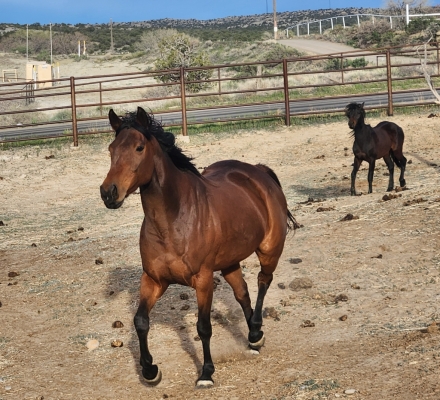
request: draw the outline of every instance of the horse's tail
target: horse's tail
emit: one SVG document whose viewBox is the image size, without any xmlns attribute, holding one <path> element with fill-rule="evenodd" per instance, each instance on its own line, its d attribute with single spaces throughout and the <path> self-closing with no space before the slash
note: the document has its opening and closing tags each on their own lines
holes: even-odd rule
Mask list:
<svg viewBox="0 0 440 400">
<path fill-rule="evenodd" d="M 282 188 L 281 184 L 277 176 L 273 170 L 267 166 L 263 164 L 257 164 L 256 166 L 268 174 L 277 184 L 280 188 Z M 299 228 L 300 228 L 300 226 L 290 211 L 287 209 L 288 230 L 295 230 Z"/>
</svg>

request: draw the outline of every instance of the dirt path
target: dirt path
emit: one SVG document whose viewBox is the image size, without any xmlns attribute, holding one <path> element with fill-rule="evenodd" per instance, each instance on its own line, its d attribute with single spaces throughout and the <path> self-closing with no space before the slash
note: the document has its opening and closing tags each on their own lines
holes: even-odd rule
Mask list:
<svg viewBox="0 0 440 400">
<path fill-rule="evenodd" d="M 239 306 L 222 277 L 214 294 L 212 351 L 216 367 L 214 388 L 206 391 L 193 390 L 202 359 L 201 344 L 196 337 L 196 304 L 193 290 L 172 285 L 152 312 L 151 350 L 164 375 L 158 388 L 147 387 L 140 377 L 138 344 L 132 321 L 137 306 L 139 278 L 141 273 L 138 237 L 142 216 L 139 195 L 132 195 L 120 210 L 106 210 L 99 196 L 99 187 L 110 165 L 106 148 L 110 138 L 81 143 L 76 151 L 68 145 L 47 148 L 38 146 L 0 151 L 0 280 L 0 398 L 5 399 L 214 399 L 328 399 L 347 397 L 345 390 L 355 389 L 352 399 L 440 399 L 439 379 L 440 337 L 435 321 L 440 321 L 440 255 L 439 250 L 440 164 L 438 119 L 415 115 L 390 118 L 403 127 L 406 135 L 404 150 L 409 162 L 406 178 L 409 190 L 393 193 L 394 199 L 383 201 L 388 179 L 384 162 L 378 162 L 372 195 L 348 196 L 352 157 L 349 130 L 345 123 L 218 135 L 200 135 L 181 145 L 201 169 L 220 159 L 234 158 L 252 163 L 265 163 L 275 170 L 283 185 L 290 208 L 304 227 L 290 235 L 265 303 L 264 329 L 267 341 L 259 357 L 246 351 L 246 326 Z M 258 267 L 254 256 L 243 262 L 243 270 L 254 302 Z M 358 172 L 358 190 L 366 192 L 367 165 Z M 98 340 L 100 346 L 91 352 L 85 345 L 91 340 Z M 112 339 L 121 339 L 125 345 L 119 349 L 110 346 Z M 124 328 L 111 328 L 115 320 L 123 321 Z M 350 213 L 356 218 L 341 222 Z M 188 300 L 181 300 L 181 293 L 189 294 Z"/>
<path fill-rule="evenodd" d="M 348 52 L 358 50 L 350 46 L 339 43 L 330 42 L 326 41 L 311 39 L 284 39 L 277 41 L 281 44 L 295 48 L 300 51 L 306 52 L 308 54 L 330 54 L 335 53 Z"/>
</svg>

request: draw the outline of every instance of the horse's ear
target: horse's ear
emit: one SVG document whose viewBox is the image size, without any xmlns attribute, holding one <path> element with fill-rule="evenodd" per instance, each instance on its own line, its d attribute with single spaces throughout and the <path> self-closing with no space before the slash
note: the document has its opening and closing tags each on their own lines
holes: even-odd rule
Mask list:
<svg viewBox="0 0 440 400">
<path fill-rule="evenodd" d="M 148 114 L 143 108 L 139 107 L 137 109 L 136 120 L 140 125 L 146 128 L 149 128 L 151 125 L 151 118 Z"/>
<path fill-rule="evenodd" d="M 114 109 L 110 109 L 108 116 L 109 116 L 110 125 L 111 125 L 114 131 L 116 131 L 118 130 L 122 123 L 122 121 L 116 114 L 113 110 Z"/>
<path fill-rule="evenodd" d="M 364 104 L 366 103 L 362 102 L 361 105 L 362 110 L 364 108 Z"/>
</svg>

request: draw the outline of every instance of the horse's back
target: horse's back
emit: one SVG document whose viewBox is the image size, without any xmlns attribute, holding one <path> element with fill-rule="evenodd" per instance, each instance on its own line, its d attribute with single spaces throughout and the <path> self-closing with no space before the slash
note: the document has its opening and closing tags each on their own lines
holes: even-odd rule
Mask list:
<svg viewBox="0 0 440 400">
<path fill-rule="evenodd" d="M 398 148 L 402 148 L 404 140 L 404 134 L 403 130 L 400 126 L 393 122 L 387 121 L 383 121 L 376 125 L 373 129 L 377 136 L 380 141 L 390 142 L 389 146 L 394 150 Z"/>
<path fill-rule="evenodd" d="M 207 191 L 211 194 L 215 203 L 214 207 L 220 209 L 226 206 L 232 209 L 241 209 L 241 213 L 233 218 L 245 218 L 251 214 L 253 219 L 260 219 L 266 224 L 266 220 L 278 218 L 282 220 L 282 224 L 287 224 L 287 202 L 278 179 L 274 172 L 269 167 L 260 164 L 253 165 L 236 160 L 226 160 L 212 164 L 203 172 L 203 176 L 206 182 Z"/>
</svg>

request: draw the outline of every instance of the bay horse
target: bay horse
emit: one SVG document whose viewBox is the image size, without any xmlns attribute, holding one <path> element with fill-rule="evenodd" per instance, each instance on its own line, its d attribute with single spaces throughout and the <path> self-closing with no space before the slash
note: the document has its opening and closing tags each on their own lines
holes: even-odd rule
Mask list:
<svg viewBox="0 0 440 400">
<path fill-rule="evenodd" d="M 351 195 L 356 195 L 355 185 L 356 175 L 363 160 L 369 162 L 368 183 L 369 186 L 368 193 L 372 193 L 372 185 L 376 159 L 383 158 L 389 170 L 389 182 L 387 191 L 393 190 L 394 186 L 394 162 L 400 169 L 400 175 L 399 180 L 401 188 L 406 185 L 404 174 L 407 161 L 403 154 L 404 133 L 401 127 L 392 122 L 384 121 L 373 127 L 365 123 L 365 114 L 364 103 L 356 103 L 354 102 L 347 105 L 345 109 L 345 114 L 348 119 L 349 128 L 353 129 L 354 144 L 353 145 L 354 160 L 353 169 L 351 175 Z"/>
<path fill-rule="evenodd" d="M 214 366 L 210 350 L 210 339 L 212 335 L 210 316 L 214 285 L 213 272 L 219 270 L 233 290 L 235 297 L 242 309 L 249 329 L 248 338 L 250 348 L 259 349 L 264 343 L 265 337 L 261 330 L 263 301 L 273 277 L 273 273 L 283 250 L 285 239 L 289 229 L 296 229 L 298 225 L 289 210 L 278 178 L 270 168 L 261 164 L 253 165 L 233 160 L 216 162 L 205 169 L 202 174 L 176 144 L 174 135 L 164 131 L 160 123 L 139 106 L 136 111 L 119 118 L 113 110 L 109 110 L 109 121 L 116 135 L 109 147 L 111 159 L 110 169 L 100 189 L 102 199 L 108 209 L 117 209 L 123 204 L 124 199 L 139 188 L 144 215 L 140 236 L 140 249 L 143 271 L 140 284 L 140 299 L 134 322 L 140 345 L 140 361 L 143 376 L 149 384 L 156 385 L 161 381 L 162 373 L 154 363 L 148 347 L 149 313 L 170 284 L 181 284 L 195 289 L 198 307 L 197 331 L 202 343 L 203 353 L 203 367 L 196 384 L 198 388 L 213 386 Z M 254 252 L 258 255 L 261 268 L 258 275 L 258 293 L 254 311 L 251 306 L 250 296 L 239 263 Z"/>
</svg>

